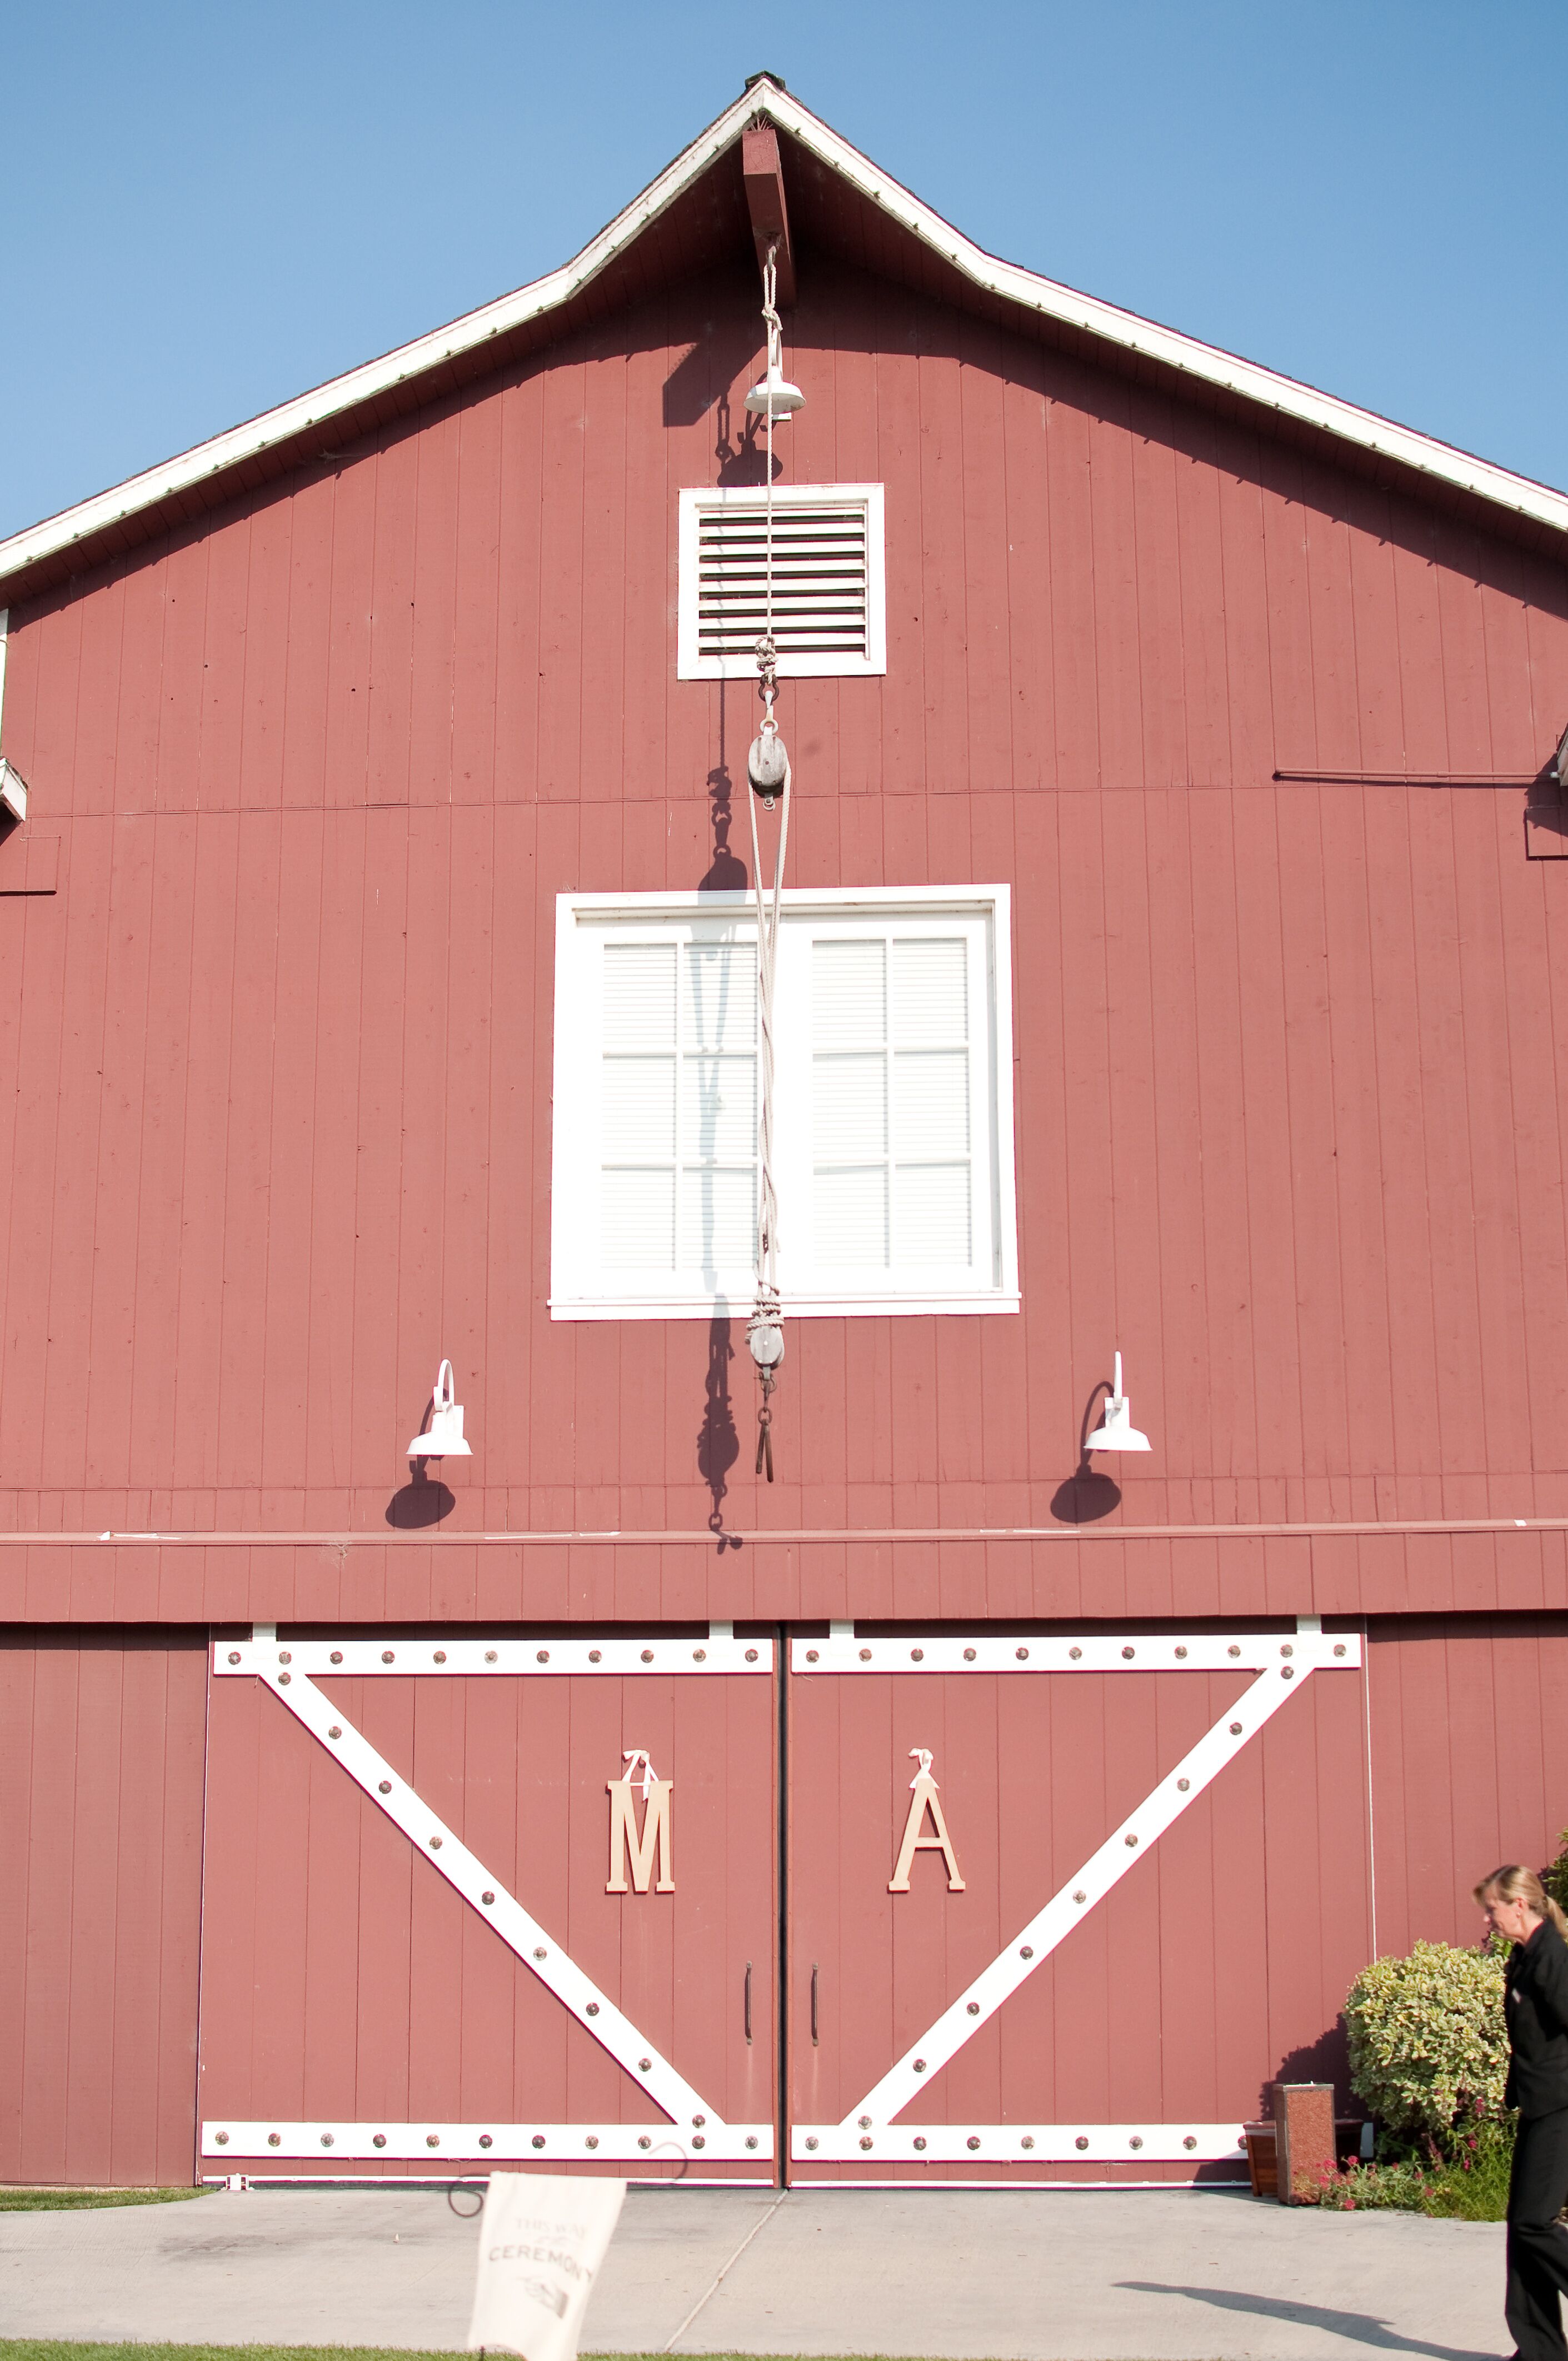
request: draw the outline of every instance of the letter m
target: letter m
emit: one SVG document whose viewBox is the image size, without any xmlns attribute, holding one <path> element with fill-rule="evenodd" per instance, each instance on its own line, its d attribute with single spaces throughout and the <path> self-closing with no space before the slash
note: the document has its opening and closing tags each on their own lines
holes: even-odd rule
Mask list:
<svg viewBox="0 0 1568 2361">
<path fill-rule="evenodd" d="M 648 1893 L 657 1847 L 659 1872 L 655 1891 L 667 1894 L 675 1891 L 671 1866 L 670 1801 L 674 1782 L 651 1779 L 646 1784 L 642 1826 L 640 1837 L 636 1824 L 633 1787 L 629 1778 L 607 1782 L 610 1801 L 609 1894 L 628 1892 L 627 1868 L 630 1861 L 630 1888 L 640 1894 Z"/>
</svg>

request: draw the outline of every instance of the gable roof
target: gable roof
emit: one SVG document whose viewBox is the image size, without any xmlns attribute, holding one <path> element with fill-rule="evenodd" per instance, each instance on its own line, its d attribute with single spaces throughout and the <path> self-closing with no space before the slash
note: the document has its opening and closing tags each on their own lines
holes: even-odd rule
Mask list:
<svg viewBox="0 0 1568 2361">
<path fill-rule="evenodd" d="M 1394 477 L 1414 475 L 1461 503 L 1482 502 L 1496 524 L 1548 545 L 1568 532 L 1568 496 L 1367 411 L 985 253 L 852 147 L 770 77 L 760 77 L 573 260 L 533 282 L 0 542 L 0 598 L 42 588 L 251 486 L 330 442 L 344 420 L 367 414 L 372 423 L 428 400 L 565 330 L 587 307 L 598 312 L 635 287 L 628 267 L 632 247 L 660 232 L 689 266 L 721 242 L 722 192 L 702 203 L 705 181 L 750 124 L 766 120 L 787 137 L 791 163 L 816 167 L 813 180 L 836 181 L 892 234 L 875 258 L 886 267 L 892 246 L 904 249 L 895 267 L 958 300 L 974 300 L 1017 321 L 1028 318 L 1119 365 L 1185 383 L 1189 391 L 1337 444 L 1344 456 Z"/>
</svg>

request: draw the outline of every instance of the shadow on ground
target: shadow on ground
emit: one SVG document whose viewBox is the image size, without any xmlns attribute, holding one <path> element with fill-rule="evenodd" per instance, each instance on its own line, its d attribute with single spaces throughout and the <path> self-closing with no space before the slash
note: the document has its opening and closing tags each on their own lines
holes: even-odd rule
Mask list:
<svg viewBox="0 0 1568 2361">
<path fill-rule="evenodd" d="M 1165 2296 L 1183 2296 L 1228 2312 L 1247 2313 L 1312 2327 L 1378 2351 L 1430 2356 L 1430 2361 L 1497 2361 L 1497 2356 L 1406 2337 L 1376 2316 L 1227 2290 L 1153 2282 L 1122 2281 L 1115 2284 L 1131 2291 Z"/>
</svg>

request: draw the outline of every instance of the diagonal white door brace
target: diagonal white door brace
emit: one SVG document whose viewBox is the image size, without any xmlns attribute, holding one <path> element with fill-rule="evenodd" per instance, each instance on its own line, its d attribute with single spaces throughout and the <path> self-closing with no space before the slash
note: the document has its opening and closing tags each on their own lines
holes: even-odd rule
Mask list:
<svg viewBox="0 0 1568 2361">
<path fill-rule="evenodd" d="M 676 2124 L 707 2123 L 717 2132 L 727 2128 L 719 2116 L 433 1812 L 303 1673 L 259 1664 L 253 1669 L 373 1802 L 424 1854 L 511 1950 L 571 2012 L 625 2070 Z"/>
<path fill-rule="evenodd" d="M 1305 1685 L 1314 1667 L 1310 1653 L 1302 1648 L 1299 1662 L 1267 1668 L 1107 1839 L 841 2121 L 840 2134 L 886 2125 L 1046 1960 L 1278 1709 Z"/>
</svg>

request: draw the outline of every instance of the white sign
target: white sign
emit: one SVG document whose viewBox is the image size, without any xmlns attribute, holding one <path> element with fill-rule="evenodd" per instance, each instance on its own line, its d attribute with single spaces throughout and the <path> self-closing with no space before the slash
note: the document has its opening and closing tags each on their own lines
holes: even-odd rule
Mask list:
<svg viewBox="0 0 1568 2361">
<path fill-rule="evenodd" d="M 526 2361 L 575 2361 L 587 2301 L 611 2238 L 625 2194 L 624 2180 L 530 2173 L 492 2173 L 481 2218 L 476 2296 L 467 2343 L 469 2349 L 505 2350 L 526 2356 Z"/>
</svg>

